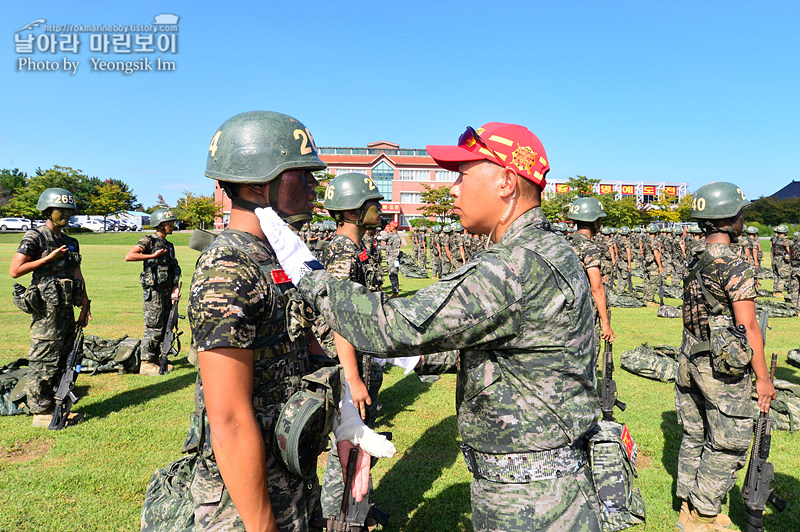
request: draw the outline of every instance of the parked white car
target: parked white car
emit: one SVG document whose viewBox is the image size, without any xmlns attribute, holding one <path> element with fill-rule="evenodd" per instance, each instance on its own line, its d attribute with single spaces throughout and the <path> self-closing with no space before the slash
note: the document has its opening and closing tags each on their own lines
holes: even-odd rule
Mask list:
<svg viewBox="0 0 800 532">
<path fill-rule="evenodd" d="M 10 217 L 8 218 L 0 218 L 0 231 L 15 230 L 20 230 L 25 231 L 32 228 L 32 224 L 31 220 L 23 218 L 16 218 Z"/>
<path fill-rule="evenodd" d="M 80 224 L 81 227 L 90 229 L 96 232 L 100 232 L 104 231 L 104 225 L 102 220 L 90 219 Z M 110 228 L 106 228 L 106 232 L 112 229 Z"/>
</svg>

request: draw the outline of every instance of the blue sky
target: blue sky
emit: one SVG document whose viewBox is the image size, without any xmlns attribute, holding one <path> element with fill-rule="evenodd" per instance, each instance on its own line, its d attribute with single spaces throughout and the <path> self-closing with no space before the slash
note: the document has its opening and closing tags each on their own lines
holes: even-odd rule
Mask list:
<svg viewBox="0 0 800 532">
<path fill-rule="evenodd" d="M 550 177 L 565 178 L 579 174 L 598 179 L 689 181 L 691 191 L 715 179 L 737 182 L 750 198 L 771 194 L 800 176 L 800 31 L 800 2 L 598 2 L 569 1 L 417 2 L 245 2 L 229 3 L 142 1 L 136 3 L 39 1 L 6 3 L 0 27 L 0 125 L 0 168 L 18 168 L 29 173 L 56 164 L 80 169 L 88 175 L 126 180 L 145 206 L 155 204 L 157 193 L 173 204 L 184 190 L 209 195 L 213 183 L 203 176 L 208 143 L 219 125 L 235 113 L 258 109 L 285 112 L 305 122 L 319 146 L 361 146 L 385 139 L 409 148 L 455 142 L 465 126 L 500 121 L 524 124 L 541 138 L 552 166 Z M 180 16 L 177 54 L 103 55 L 89 51 L 87 33 L 79 53 L 35 54 L 31 59 L 80 61 L 77 73 L 19 71 L 13 34 L 38 17 L 50 24 L 149 24 L 161 12 Z M 91 57 L 113 60 L 134 60 L 144 56 L 175 61 L 175 72 L 137 72 L 129 75 L 91 70 Z"/>
</svg>

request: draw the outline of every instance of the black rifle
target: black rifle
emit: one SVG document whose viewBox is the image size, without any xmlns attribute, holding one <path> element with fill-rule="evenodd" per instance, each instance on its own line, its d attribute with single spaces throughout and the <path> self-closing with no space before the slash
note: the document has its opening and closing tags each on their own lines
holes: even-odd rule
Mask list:
<svg viewBox="0 0 800 532">
<path fill-rule="evenodd" d="M 753 445 L 747 470 L 745 481 L 741 492 L 747 509 L 747 515 L 746 532 L 763 532 L 763 512 L 768 501 L 780 512 L 784 510 L 787 503 L 774 494 L 774 471 L 773 464 L 767 461 L 769 454 L 771 442 L 771 421 L 768 413 L 761 412 L 755 424 Z M 770 380 L 774 380 L 774 374 L 777 363 L 777 354 L 773 352 L 770 373 Z"/>
<path fill-rule="evenodd" d="M 177 332 L 178 326 L 178 319 L 184 319 L 185 316 L 179 314 L 179 305 L 180 297 L 172 305 L 165 327 L 164 334 L 164 338 L 161 345 L 161 354 L 159 362 L 159 374 L 162 375 L 168 373 L 168 356 L 179 354 L 181 347 L 180 336 L 182 332 Z M 182 286 L 182 282 L 179 286 L 179 293 Z M 174 344 L 178 344 L 176 348 Z"/>
<path fill-rule="evenodd" d="M 55 390 L 55 406 L 52 418 L 48 428 L 52 430 L 60 430 L 65 427 L 72 407 L 79 399 L 74 392 L 74 384 L 81 370 L 81 364 L 83 357 L 83 329 L 88 319 L 91 300 L 82 310 L 76 325 L 76 336 L 66 362 L 66 368 Z"/>
<path fill-rule="evenodd" d="M 659 280 L 659 284 L 658 293 L 660 300 L 660 306 L 664 306 L 664 276 L 660 274 Z"/>
<path fill-rule="evenodd" d="M 602 375 L 600 396 L 601 402 L 601 409 L 604 421 L 613 421 L 613 410 L 615 405 L 623 412 L 626 408 L 626 404 L 621 402 L 617 397 L 617 387 L 613 377 L 613 372 L 614 368 L 613 361 L 612 343 L 606 340 L 602 361 Z"/>
</svg>

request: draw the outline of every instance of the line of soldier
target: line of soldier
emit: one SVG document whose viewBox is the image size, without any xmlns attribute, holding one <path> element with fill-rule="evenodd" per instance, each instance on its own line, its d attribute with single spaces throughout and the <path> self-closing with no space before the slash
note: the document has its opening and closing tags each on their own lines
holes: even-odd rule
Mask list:
<svg viewBox="0 0 800 532">
<path fill-rule="evenodd" d="M 410 237 L 412 248 L 412 257 L 415 263 L 424 269 L 428 269 L 428 256 L 430 253 L 430 266 L 433 277 L 440 278 L 461 267 L 479 250 L 485 247 L 487 239 L 486 235 L 478 235 L 465 230 L 460 223 L 444 224 L 437 224 L 423 228 L 416 228 L 412 227 Z"/>
</svg>

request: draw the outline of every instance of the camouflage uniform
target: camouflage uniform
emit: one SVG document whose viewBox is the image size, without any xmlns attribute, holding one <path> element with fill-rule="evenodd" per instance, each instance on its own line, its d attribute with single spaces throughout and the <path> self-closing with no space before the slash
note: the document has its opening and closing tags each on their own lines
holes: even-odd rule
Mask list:
<svg viewBox="0 0 800 532">
<path fill-rule="evenodd" d="M 760 267 L 763 259 L 763 252 L 758 235 L 749 235 L 747 238 L 748 246 L 751 251 L 751 257 L 754 256 L 757 258 Z"/>
<path fill-rule="evenodd" d="M 572 245 L 585 272 L 590 268 L 594 267 L 600 269 L 603 251 L 594 241 L 582 233 L 577 232 L 573 234 L 571 245 Z M 595 308 L 594 321 L 597 345 L 597 353 L 599 353 L 600 341 L 602 330 L 599 313 L 596 308 L 596 303 L 592 296 L 593 307 Z M 608 306 L 608 299 L 606 299 L 606 310 L 610 320 L 610 310 Z"/>
<path fill-rule="evenodd" d="M 399 255 L 402 242 L 401 238 L 395 229 L 395 231 L 389 234 L 387 242 L 387 252 L 386 257 L 387 267 L 387 271 L 390 280 L 393 293 L 399 293 L 399 279 L 398 275 L 399 271 L 397 264 L 399 260 Z"/>
<path fill-rule="evenodd" d="M 166 322 L 172 307 L 171 298 L 172 289 L 180 283 L 181 269 L 176 258 L 174 245 L 165 239 L 154 233 L 141 238 L 137 244 L 143 254 L 152 254 L 162 249 L 168 250 L 154 259 L 144 259 L 143 264 L 143 271 L 140 277 L 140 283 L 143 288 L 143 311 L 145 327 L 142 342 L 142 362 L 158 363 L 161 353 L 161 344 L 164 338 Z"/>
<path fill-rule="evenodd" d="M 449 247 L 452 259 L 452 269 L 454 270 L 460 268 L 465 263 L 462 259 L 461 252 L 461 247 L 463 244 L 463 239 L 461 234 L 457 232 L 453 232 L 450 236 L 449 241 Z"/>
<path fill-rule="evenodd" d="M 652 301 L 658 289 L 659 281 L 659 271 L 654 252 L 659 249 L 658 244 L 654 237 L 647 234 L 642 234 L 643 264 L 643 282 L 644 300 L 648 302 Z"/>
<path fill-rule="evenodd" d="M 441 248 L 441 272 L 442 276 L 448 275 L 453 269 L 452 264 L 449 258 L 448 259 L 447 251 L 450 247 L 451 234 L 442 232 L 439 240 Z"/>
<path fill-rule="evenodd" d="M 735 483 L 735 472 L 744 466 L 753 430 L 754 403 L 751 398 L 751 375 L 749 364 L 743 375 L 738 377 L 719 373 L 712 369 L 709 351 L 690 354 L 690 348 L 696 342 L 710 340 L 709 320 L 711 305 L 704 297 L 698 281 L 690 277 L 690 270 L 697 265 L 705 251 L 714 259 L 699 274 L 706 288 L 724 307 L 723 314 L 731 315 L 733 301 L 756 298 L 756 284 L 753 270 L 742 257 L 738 257 L 724 244 L 707 244 L 702 242 L 691 251 L 684 279 L 684 299 L 683 308 L 684 336 L 679 358 L 679 370 L 676 382 L 676 408 L 679 422 L 683 428 L 683 436 L 678 462 L 677 497 L 688 501 L 703 515 L 715 515 L 720 512 L 722 500 Z"/>
<path fill-rule="evenodd" d="M 261 427 L 266 459 L 266 485 L 279 530 L 307 531 L 310 517 L 321 516 L 319 501 L 319 484 L 316 478 L 306 481 L 292 474 L 273 453 L 273 435 L 277 418 L 283 405 L 295 390 L 297 376 L 309 371 L 305 331 L 294 302 L 301 302 L 289 283 L 280 283 L 280 275 L 271 273 L 279 266 L 270 245 L 245 232 L 226 228 L 198 258 L 189 297 L 188 317 L 191 328 L 193 349 L 198 351 L 222 348 L 254 349 L 252 402 L 256 420 Z M 202 375 L 198 372 L 195 390 L 195 409 L 183 452 L 199 453 L 190 484 L 197 530 L 244 530 L 241 519 L 225 487 L 214 456 L 204 398 Z"/>
<path fill-rule="evenodd" d="M 430 237 L 431 261 L 432 277 L 441 277 L 442 273 L 442 263 L 439 254 L 440 234 L 434 232 Z"/>
<path fill-rule="evenodd" d="M 37 286 L 43 301 L 43 313 L 33 313 L 30 327 L 31 339 L 25 390 L 27 397 L 26 401 L 31 413 L 35 414 L 48 412 L 54 405 L 54 388 L 63 373 L 66 360 L 75 338 L 75 321 L 73 307 L 82 304 L 83 282 L 74 278 L 74 269 L 80 265 L 81 259 L 78 240 L 62 233 L 57 235 L 46 224 L 25 233 L 16 252 L 29 256 L 32 261 L 41 259 L 62 246 L 67 246 L 68 250 L 62 257 L 41 266 L 32 272 L 31 286 Z"/>
<path fill-rule="evenodd" d="M 613 269 L 613 265 L 610 244 L 610 238 L 598 232 L 595 236 L 593 240 L 596 244 L 601 252 L 600 263 L 600 271 L 604 280 L 604 284 L 609 283 Z"/>
<path fill-rule="evenodd" d="M 674 274 L 673 276 L 674 280 L 673 284 L 677 285 L 679 279 L 682 279 L 684 272 L 686 260 L 682 246 L 683 240 L 681 234 L 673 234 L 671 238 L 672 248 L 672 266 Z"/>
<path fill-rule="evenodd" d="M 338 279 L 346 279 L 367 287 L 376 285 L 373 279 L 376 274 L 374 266 L 366 250 L 358 246 L 345 235 L 336 235 L 324 252 L 321 262 L 332 276 Z M 344 490 L 343 475 L 336 445 L 332 444 L 323 481 L 321 499 L 323 515 L 338 515 Z M 367 387 L 371 401 L 367 409 L 364 421 L 367 426 L 374 428 L 378 412 L 378 395 L 383 379 L 382 367 L 373 362 L 371 356 L 357 351 L 358 372 Z M 335 352 L 333 344 L 333 335 L 331 334 L 328 348 Z M 365 365 L 370 376 L 365 380 Z"/>
<path fill-rule="evenodd" d="M 629 236 L 619 234 L 615 236 L 618 256 L 616 266 L 616 286 L 611 289 L 620 293 L 624 292 L 628 286 L 629 267 L 628 258 L 628 250 L 631 250 L 631 263 L 633 260 L 633 253 L 631 247 L 631 241 Z"/>
<path fill-rule="evenodd" d="M 588 283 L 575 256 L 562 238 L 541 228 L 546 221 L 540 208 L 534 208 L 515 219 L 497 244 L 479 254 L 456 273 L 408 298 L 391 300 L 318 270 L 305 276 L 298 285 L 305 299 L 320 309 L 329 323 L 358 349 L 381 356 L 405 356 L 459 350 L 457 356 L 425 357 L 424 371 L 457 371 L 456 404 L 459 430 L 466 454 L 482 466 L 494 459 L 520 466 L 524 457 L 537 464 L 547 455 L 554 456 L 550 468 L 541 464 L 532 474 L 540 480 L 527 481 L 500 465 L 493 466 L 499 477 L 476 476 L 470 487 L 474 530 L 600 530 L 598 499 L 585 461 L 586 437 L 600 416 L 598 399 L 593 387 L 596 343 L 592 328 L 593 311 Z"/>
<path fill-rule="evenodd" d="M 773 246 L 773 259 L 774 291 L 778 292 L 782 292 L 787 285 L 791 272 L 791 268 L 789 256 L 786 251 L 786 247 L 790 246 L 790 242 L 785 236 L 779 235 L 775 239 Z"/>
<path fill-rule="evenodd" d="M 788 293 L 790 301 L 793 305 L 800 310 L 800 236 L 795 236 L 790 247 L 790 258 L 791 274 L 788 286 Z"/>
<path fill-rule="evenodd" d="M 419 259 L 418 264 L 426 271 L 428 266 L 428 261 L 429 235 L 423 232 L 418 235 L 420 248 L 419 253 Z"/>
</svg>

